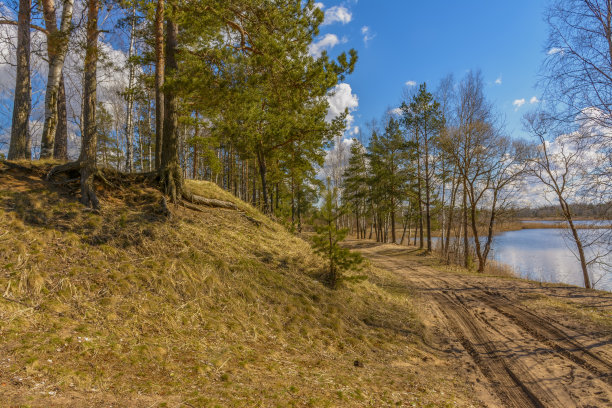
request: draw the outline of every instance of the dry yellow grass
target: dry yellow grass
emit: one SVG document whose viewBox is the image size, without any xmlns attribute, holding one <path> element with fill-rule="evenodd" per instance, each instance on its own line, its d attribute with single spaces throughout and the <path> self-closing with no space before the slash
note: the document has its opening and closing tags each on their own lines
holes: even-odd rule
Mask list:
<svg viewBox="0 0 612 408">
<path fill-rule="evenodd" d="M 408 295 L 392 291 L 394 276 L 368 266 L 361 272 L 371 279 L 332 292 L 314 278 L 324 265 L 307 244 L 230 194 L 207 182 L 188 182 L 196 194 L 236 202 L 241 212 L 208 208 L 201 213 L 172 205 L 173 218 L 166 220 L 159 210 L 159 192 L 140 183 L 112 191 L 99 191 L 103 206 L 101 213 L 85 211 L 72 194 L 40 181 L 48 163 L 29 172 L 8 169 L 0 165 L 0 399 L 10 406 L 128 406 L 133 407 L 192 406 L 451 406 L 471 404 L 463 383 L 449 375 L 449 368 L 422 344 L 423 329 Z M 262 222 L 259 226 L 243 216 L 241 211 Z"/>
</svg>

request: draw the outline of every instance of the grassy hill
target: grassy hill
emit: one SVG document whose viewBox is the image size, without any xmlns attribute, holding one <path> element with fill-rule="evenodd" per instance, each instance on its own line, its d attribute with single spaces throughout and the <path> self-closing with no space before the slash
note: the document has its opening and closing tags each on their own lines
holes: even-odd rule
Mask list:
<svg viewBox="0 0 612 408">
<path fill-rule="evenodd" d="M 136 180 L 117 186 L 100 186 L 99 194 L 103 207 L 100 213 L 89 212 L 78 203 L 72 184 L 59 185 L 42 181 L 51 164 L 23 164 L 29 170 L 10 168 L 0 162 L 0 398 L 3 406 L 119 406 L 142 407 L 259 406 L 452 406 L 469 404 L 465 389 L 447 373 L 447 368 L 423 344 L 427 334 L 409 297 L 393 288 L 398 286 L 392 275 L 367 265 L 360 273 L 369 279 L 331 292 L 316 279 L 323 269 L 323 261 L 311 251 L 309 244 L 263 216 L 255 209 L 208 182 L 188 182 L 198 195 L 232 201 L 241 211 L 207 208 L 201 212 L 170 205 L 173 215 L 169 220 L 161 212 L 159 191 Z"/>
</svg>

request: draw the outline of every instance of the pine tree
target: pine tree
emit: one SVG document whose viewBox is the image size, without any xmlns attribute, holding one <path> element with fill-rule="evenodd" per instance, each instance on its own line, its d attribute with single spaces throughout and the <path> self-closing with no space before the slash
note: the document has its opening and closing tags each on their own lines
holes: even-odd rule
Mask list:
<svg viewBox="0 0 612 408">
<path fill-rule="evenodd" d="M 431 214 L 434 171 L 435 169 L 431 159 L 432 153 L 439 135 L 443 128 L 444 124 L 443 116 L 440 105 L 428 91 L 425 83 L 420 85 L 418 93 L 414 95 L 410 104 L 403 103 L 401 107 L 403 113 L 404 125 L 410 130 L 418 144 L 419 186 L 423 185 L 424 189 L 424 198 L 420 192 L 419 197 L 425 207 L 425 215 L 427 234 L 427 250 L 432 251 L 431 230 Z"/>
<path fill-rule="evenodd" d="M 336 208 L 337 190 L 335 187 L 330 187 L 330 183 L 328 179 L 327 187 L 323 192 L 323 204 L 317 213 L 317 219 L 321 224 L 315 226 L 316 234 L 313 238 L 313 246 L 316 252 L 325 257 L 328 262 L 328 267 L 326 281 L 331 288 L 337 288 L 342 280 L 344 279 L 343 272 L 357 267 L 362 261 L 361 255 L 338 245 L 347 235 L 349 229 L 338 229 L 336 222 L 338 218 L 342 215 L 342 211 Z"/>
<path fill-rule="evenodd" d="M 366 199 L 369 193 L 368 184 L 368 172 L 365 149 L 361 143 L 355 139 L 353 139 L 350 150 L 350 157 L 343 178 L 343 191 L 342 198 L 344 206 L 355 214 L 356 226 L 356 234 L 358 238 L 365 238 L 365 225 L 361 224 L 361 219 L 366 211 Z"/>
<path fill-rule="evenodd" d="M 397 240 L 395 225 L 395 217 L 397 209 L 406 196 L 406 188 L 410 173 L 407 161 L 409 144 L 405 140 L 398 121 L 391 117 L 381 137 L 374 133 L 369 147 L 369 156 L 372 175 L 371 181 L 372 201 L 378 203 L 378 216 L 379 238 L 386 243 L 388 239 L 387 229 L 382 233 L 382 224 L 391 225 L 391 241 L 396 244 Z"/>
</svg>

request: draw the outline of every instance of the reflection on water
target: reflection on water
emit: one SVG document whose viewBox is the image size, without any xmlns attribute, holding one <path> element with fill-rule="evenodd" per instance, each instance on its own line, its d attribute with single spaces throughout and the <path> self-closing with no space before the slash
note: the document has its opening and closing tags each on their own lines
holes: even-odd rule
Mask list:
<svg viewBox="0 0 612 408">
<path fill-rule="evenodd" d="M 516 231 L 510 231 L 495 236 L 493 244 L 494 258 L 498 261 L 512 266 L 522 277 L 539 281 L 554 282 L 561 282 L 575 285 L 584 286 L 580 264 L 568 246 L 570 241 L 565 241 L 563 235 L 566 231 L 559 229 L 525 229 Z M 612 292 L 612 273 L 605 274 L 601 268 L 594 266 L 590 269 L 592 282 L 600 281 L 594 287 Z M 612 263 L 612 255 L 608 255 L 607 259 L 608 263 Z M 582 232 L 587 233 L 587 229 Z"/>
</svg>

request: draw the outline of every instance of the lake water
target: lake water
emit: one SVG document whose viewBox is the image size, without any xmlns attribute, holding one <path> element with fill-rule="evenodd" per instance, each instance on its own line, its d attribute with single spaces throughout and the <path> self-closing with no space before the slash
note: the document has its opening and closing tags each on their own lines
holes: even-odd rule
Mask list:
<svg viewBox="0 0 612 408">
<path fill-rule="evenodd" d="M 568 230 L 558 229 L 524 229 L 522 230 L 505 232 L 495 236 L 493 244 L 493 258 L 502 263 L 510 265 L 521 277 L 538 281 L 555 282 L 561 282 L 580 286 L 584 284 L 580 264 L 568 246 L 571 242 L 563 238 Z M 594 266 L 590 270 L 592 283 L 596 282 L 595 288 L 603 290 L 612 291 L 612 273 L 605 274 L 602 268 Z M 612 255 L 608 255 L 607 262 L 612 265 Z M 585 234 L 597 230 L 579 230 Z"/>
<path fill-rule="evenodd" d="M 586 225 L 607 226 L 612 226 L 612 220 L 575 220 L 572 222 L 576 225 Z M 558 224 L 563 226 L 567 225 L 566 221 L 560 220 L 523 220 L 520 222 L 525 223 L 550 224 Z"/>
</svg>

